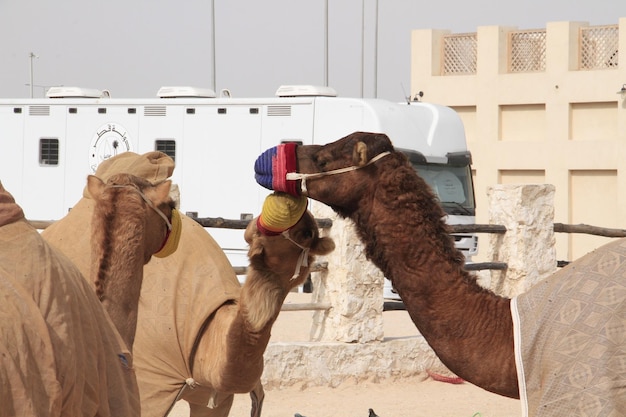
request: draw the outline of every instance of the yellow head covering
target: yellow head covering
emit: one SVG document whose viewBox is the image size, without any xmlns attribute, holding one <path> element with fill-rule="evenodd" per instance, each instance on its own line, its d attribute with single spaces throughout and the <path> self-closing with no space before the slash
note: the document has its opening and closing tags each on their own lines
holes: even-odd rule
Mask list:
<svg viewBox="0 0 626 417">
<path fill-rule="evenodd" d="M 300 220 L 307 208 L 308 200 L 306 196 L 295 196 L 282 192 L 274 192 L 266 197 L 263 206 L 262 211 L 257 221 L 257 226 L 260 231 L 267 235 L 273 235 L 278 234 L 294 226 Z"/>
</svg>

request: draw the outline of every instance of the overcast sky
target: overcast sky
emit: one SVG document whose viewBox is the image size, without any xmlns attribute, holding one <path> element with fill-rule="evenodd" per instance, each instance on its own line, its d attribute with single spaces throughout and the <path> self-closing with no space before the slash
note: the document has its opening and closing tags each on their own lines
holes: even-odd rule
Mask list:
<svg viewBox="0 0 626 417">
<path fill-rule="evenodd" d="M 527 29 L 545 28 L 547 21 L 582 21 L 594 25 L 613 25 L 626 15 L 626 0 L 451 0 L 445 1 L 387 0 L 376 0 L 233 0 L 215 0 L 215 55 L 213 51 L 212 0 L 0 0 L 0 98 L 25 98 L 30 96 L 30 51 L 39 57 L 33 61 L 34 97 L 42 97 L 46 87 L 57 85 L 78 86 L 110 90 L 113 97 L 155 97 L 159 87 L 167 85 L 188 85 L 230 90 L 234 97 L 252 97 L 273 96 L 280 84 L 308 84 L 323 85 L 325 80 L 325 5 L 328 4 L 328 83 L 342 96 L 378 97 L 398 101 L 410 92 L 410 34 L 412 29 L 446 29 L 455 33 L 476 32 L 479 26 L 501 25 Z M 378 48 L 374 48 L 378 26 Z M 213 77 L 213 55 L 217 71 Z"/>
</svg>

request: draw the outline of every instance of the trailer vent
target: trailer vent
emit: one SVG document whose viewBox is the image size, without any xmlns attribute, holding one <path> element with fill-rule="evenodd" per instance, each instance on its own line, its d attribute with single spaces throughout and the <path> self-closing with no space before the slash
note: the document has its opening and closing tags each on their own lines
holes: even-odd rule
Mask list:
<svg viewBox="0 0 626 417">
<path fill-rule="evenodd" d="M 144 111 L 144 116 L 166 116 L 166 107 L 164 106 L 145 106 Z"/>
<path fill-rule="evenodd" d="M 46 105 L 32 105 L 34 106 L 29 106 L 29 115 L 34 116 L 49 116 L 50 114 L 50 107 Z"/>
<path fill-rule="evenodd" d="M 281 105 L 278 105 L 274 106 L 268 106 L 267 111 L 267 115 L 270 116 L 291 116 L 291 106 Z"/>
</svg>

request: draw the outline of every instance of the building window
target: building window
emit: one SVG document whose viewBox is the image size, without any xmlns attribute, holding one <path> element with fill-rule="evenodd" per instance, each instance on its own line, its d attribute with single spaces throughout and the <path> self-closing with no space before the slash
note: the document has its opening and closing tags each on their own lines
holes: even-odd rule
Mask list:
<svg viewBox="0 0 626 417">
<path fill-rule="evenodd" d="M 517 31 L 509 33 L 509 72 L 513 73 L 528 72 L 538 72 L 545 71 L 546 66 L 547 34 L 546 30 L 527 30 L 525 31 Z"/>
<path fill-rule="evenodd" d="M 619 45 L 619 25 L 606 26 L 584 27 L 580 28 L 579 43 L 580 47 L 579 56 L 579 69 L 584 70 L 613 69 L 618 69 Z"/>
<path fill-rule="evenodd" d="M 443 62 L 442 69 L 443 75 L 459 75 L 476 74 L 477 70 L 477 63 L 478 41 L 476 33 L 468 33 L 464 34 L 459 34 L 444 36 L 442 45 L 443 49 Z"/>
<path fill-rule="evenodd" d="M 59 163 L 59 140 L 51 138 L 40 138 L 39 155 L 39 161 L 40 165 L 52 165 L 57 166 Z"/>
<path fill-rule="evenodd" d="M 176 144 L 175 140 L 163 139 L 157 139 L 155 142 L 155 150 L 162 152 L 171 157 L 175 161 L 176 148 Z"/>
</svg>

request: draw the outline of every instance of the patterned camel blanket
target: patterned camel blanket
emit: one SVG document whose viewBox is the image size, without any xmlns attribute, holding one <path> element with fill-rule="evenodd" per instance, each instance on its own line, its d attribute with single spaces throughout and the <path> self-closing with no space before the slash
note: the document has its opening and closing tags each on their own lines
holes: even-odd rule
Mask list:
<svg viewBox="0 0 626 417">
<path fill-rule="evenodd" d="M 0 416 L 139 416 L 139 396 L 135 375 L 132 369 L 132 358 L 93 290 L 73 264 L 64 256 L 53 249 L 43 240 L 38 232 L 25 221 L 22 211 L 0 184 L 0 387 Z"/>
<path fill-rule="evenodd" d="M 626 416 L 626 239 L 619 239 L 588 254 L 536 285 L 527 292 L 513 299 L 511 305 L 515 329 L 515 350 L 522 405 L 524 416 L 578 416 L 609 417 Z"/>
</svg>

